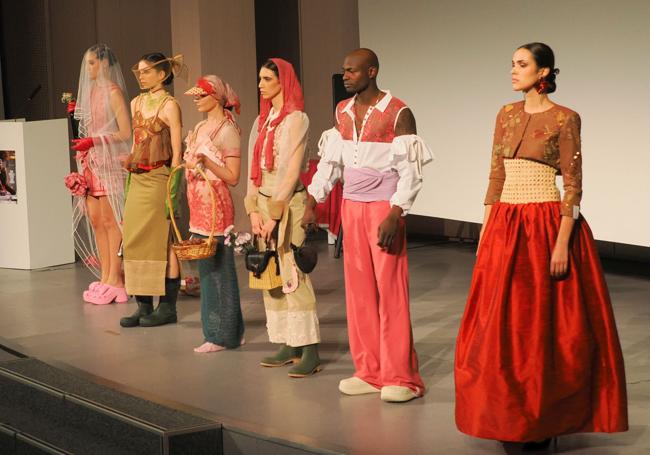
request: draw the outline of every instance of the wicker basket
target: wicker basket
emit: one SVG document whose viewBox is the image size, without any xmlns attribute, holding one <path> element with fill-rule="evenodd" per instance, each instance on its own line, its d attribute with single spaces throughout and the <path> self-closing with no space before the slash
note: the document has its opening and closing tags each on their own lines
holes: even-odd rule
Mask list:
<svg viewBox="0 0 650 455">
<path fill-rule="evenodd" d="M 184 163 L 172 169 L 170 173 L 167 184 L 167 203 L 170 209 L 170 216 L 177 242 L 172 244 L 172 248 L 178 259 L 182 261 L 204 259 L 212 256 L 216 253 L 217 243 L 214 237 L 216 218 L 216 202 L 214 189 L 203 170 L 199 167 L 195 168 L 205 180 L 211 190 L 210 194 L 212 206 L 211 229 L 210 236 L 206 239 L 198 239 L 190 240 L 194 243 L 187 243 L 188 241 L 183 241 L 179 230 L 173 215 L 173 207 L 171 197 L 171 185 L 173 174 L 185 167 Z"/>
</svg>

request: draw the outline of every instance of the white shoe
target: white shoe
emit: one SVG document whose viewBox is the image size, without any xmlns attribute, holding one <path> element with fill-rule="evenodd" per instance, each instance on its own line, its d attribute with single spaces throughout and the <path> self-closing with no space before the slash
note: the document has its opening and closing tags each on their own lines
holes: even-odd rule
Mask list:
<svg viewBox="0 0 650 455">
<path fill-rule="evenodd" d="M 381 400 L 387 402 L 406 402 L 416 398 L 420 397 L 420 395 L 411 389 L 407 387 L 401 386 L 384 386 L 381 390 Z"/>
<path fill-rule="evenodd" d="M 349 395 L 359 395 L 373 393 L 379 393 L 380 389 L 377 388 L 357 377 L 352 377 L 341 380 L 339 384 L 339 391 L 344 394 Z"/>
</svg>

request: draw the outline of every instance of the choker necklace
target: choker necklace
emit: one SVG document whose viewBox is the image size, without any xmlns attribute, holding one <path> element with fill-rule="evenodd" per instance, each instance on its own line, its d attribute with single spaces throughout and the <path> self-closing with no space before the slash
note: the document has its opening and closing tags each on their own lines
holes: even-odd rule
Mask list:
<svg viewBox="0 0 650 455">
<path fill-rule="evenodd" d="M 156 94 L 161 91 L 165 92 L 163 88 L 162 88 L 155 91 L 151 91 L 145 92 L 144 103 L 146 110 L 150 111 L 155 110 L 158 106 L 160 101 L 165 96 L 157 96 Z"/>
</svg>

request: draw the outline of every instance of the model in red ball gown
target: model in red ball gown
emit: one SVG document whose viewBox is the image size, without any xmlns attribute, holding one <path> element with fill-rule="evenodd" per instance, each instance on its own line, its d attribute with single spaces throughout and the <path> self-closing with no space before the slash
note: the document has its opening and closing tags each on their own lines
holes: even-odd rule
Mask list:
<svg viewBox="0 0 650 455">
<path fill-rule="evenodd" d="M 580 117 L 576 112 L 552 102 L 547 95 L 556 89 L 553 50 L 541 43 L 532 43 L 518 48 L 513 57 L 512 89 L 525 92 L 525 100 L 504 106 L 497 115 L 485 215 L 471 287 L 457 342 L 455 365 L 456 401 L 456 423 L 462 433 L 483 438 L 547 445 L 553 436 L 578 432 L 615 432 L 628 430 L 624 365 L 609 295 L 593 237 L 586 220 L 580 215 L 581 179 Z M 562 174 L 565 193 L 562 198 L 555 184 L 555 174 Z"/>
</svg>

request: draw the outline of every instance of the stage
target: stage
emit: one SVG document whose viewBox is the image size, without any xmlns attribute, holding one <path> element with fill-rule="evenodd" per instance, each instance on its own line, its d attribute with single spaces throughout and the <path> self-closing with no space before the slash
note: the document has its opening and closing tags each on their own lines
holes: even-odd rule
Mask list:
<svg viewBox="0 0 650 455">
<path fill-rule="evenodd" d="M 118 324 L 120 317 L 132 312 L 136 303 L 95 306 L 81 302 L 81 292 L 91 280 L 90 273 L 79 264 L 35 271 L 0 269 L 0 344 L 104 385 L 221 423 L 237 438 L 224 439 L 224 445 L 236 450 L 229 453 L 249 453 L 450 454 L 492 454 L 519 453 L 519 446 L 471 438 L 458 432 L 454 423 L 453 361 L 455 340 L 468 289 L 474 257 L 474 246 L 454 243 L 433 244 L 409 243 L 413 327 L 421 374 L 428 389 L 424 398 L 403 404 L 383 404 L 377 395 L 353 397 L 343 396 L 337 390 L 338 381 L 354 373 L 347 345 L 342 260 L 332 258 L 333 248 L 319 241 L 320 263 L 312 276 L 318 299 L 322 339 L 320 353 L 324 363 L 324 371 L 305 379 L 289 379 L 286 368 L 260 368 L 259 359 L 275 351 L 267 339 L 261 293 L 249 290 L 241 256 L 237 258 L 246 330 L 246 344 L 239 349 L 211 354 L 196 354 L 191 350 L 202 342 L 198 299 L 182 295 L 179 300 L 179 323 L 162 327 L 123 329 Z M 630 423 L 630 432 L 610 435 L 582 434 L 559 437 L 559 452 L 570 454 L 638 454 L 650 452 L 650 305 L 650 275 L 641 271 L 646 265 L 606 263 L 607 277 L 626 362 Z M 267 441 L 263 448 L 258 440 Z"/>
</svg>

